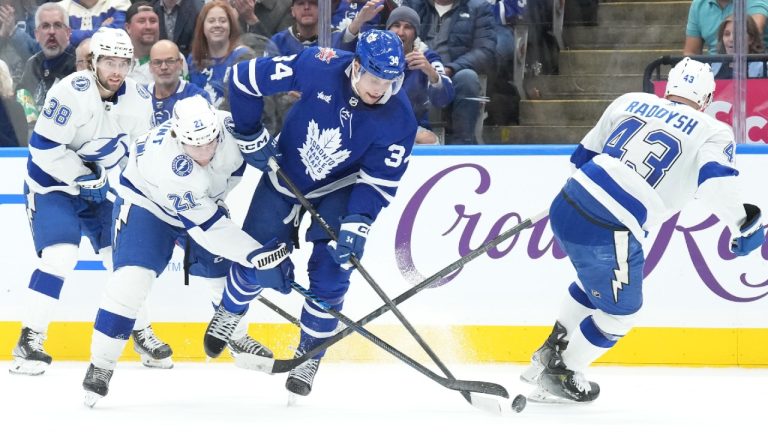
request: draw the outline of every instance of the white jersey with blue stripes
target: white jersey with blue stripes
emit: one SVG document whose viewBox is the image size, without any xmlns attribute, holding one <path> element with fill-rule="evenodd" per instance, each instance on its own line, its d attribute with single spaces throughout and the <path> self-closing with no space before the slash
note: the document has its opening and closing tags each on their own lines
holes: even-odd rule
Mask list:
<svg viewBox="0 0 768 432">
<path fill-rule="evenodd" d="M 32 191 L 39 193 L 62 191 L 76 196 L 80 190 L 75 181 L 77 177 L 93 172 L 84 164 L 89 163 L 97 164 L 103 168 L 110 169 L 124 163 L 129 144 L 135 139 L 149 130 L 152 124 L 152 113 L 151 96 L 145 88 L 128 78 L 109 101 L 102 101 L 94 75 L 89 70 L 73 73 L 54 85 L 48 93 L 44 107 L 36 124 L 29 143 L 30 161 L 28 168 L 27 183 Z"/>
<path fill-rule="evenodd" d="M 232 120 L 228 112 L 216 111 L 221 124 L 222 138 L 211 161 L 204 167 L 196 163 L 184 150 L 183 146 L 172 133 L 170 120 L 161 124 L 137 140 L 120 180 L 119 196 L 129 203 L 142 207 L 170 225 L 186 229 L 195 241 L 210 252 L 250 267 L 248 254 L 262 246 L 232 221 L 223 206 L 224 200 L 230 191 L 240 182 L 246 166 L 236 142 L 231 134 Z M 118 230 L 125 217 L 121 214 L 116 224 Z"/>
<path fill-rule="evenodd" d="M 661 223 L 695 198 L 706 199 L 709 207 L 736 233 L 746 214 L 736 192 L 735 177 L 738 173 L 734 165 L 735 147 L 733 131 L 730 126 L 684 104 L 673 102 L 647 93 L 628 93 L 616 99 L 605 111 L 596 125 L 584 138 L 571 159 L 578 169 L 573 177 L 639 238 L 644 237 L 644 232 Z"/>
</svg>

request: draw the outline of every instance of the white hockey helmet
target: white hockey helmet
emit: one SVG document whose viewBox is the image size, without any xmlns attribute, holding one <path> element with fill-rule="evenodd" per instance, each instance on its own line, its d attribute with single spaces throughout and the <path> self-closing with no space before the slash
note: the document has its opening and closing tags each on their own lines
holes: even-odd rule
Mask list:
<svg viewBox="0 0 768 432">
<path fill-rule="evenodd" d="M 683 97 L 697 104 L 700 111 L 704 111 L 712 101 L 714 91 L 716 87 L 713 74 L 709 64 L 700 62 L 687 57 L 675 65 L 669 72 L 667 84 L 665 93 L 665 97 L 672 95 Z"/>
<path fill-rule="evenodd" d="M 174 106 L 173 113 L 171 119 L 171 126 L 174 133 L 178 139 L 182 144 L 193 146 L 203 146 L 208 144 L 215 140 L 221 140 L 221 126 L 216 113 L 208 101 L 200 95 L 196 95 L 178 101 Z"/>
<path fill-rule="evenodd" d="M 96 69 L 96 64 L 100 57 L 108 56 L 128 59 L 133 60 L 133 47 L 131 39 L 125 30 L 106 27 L 100 27 L 93 35 L 90 42 L 90 49 L 92 56 L 92 63 L 95 71 Z"/>
</svg>

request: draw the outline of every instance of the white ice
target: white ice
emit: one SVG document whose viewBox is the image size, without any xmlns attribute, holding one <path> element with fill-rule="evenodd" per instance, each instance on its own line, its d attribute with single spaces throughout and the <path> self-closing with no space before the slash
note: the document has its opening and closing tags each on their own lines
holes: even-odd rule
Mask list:
<svg viewBox="0 0 768 432">
<path fill-rule="evenodd" d="M 81 383 L 87 367 L 86 362 L 55 362 L 43 376 L 34 377 L 0 374 L 0 407 L 4 420 L 2 430 L 157 431 L 361 431 L 424 432 L 451 431 L 483 432 L 492 431 L 586 431 L 718 431 L 764 430 L 767 405 L 764 392 L 768 384 L 768 370 L 731 368 L 593 367 L 587 376 L 601 385 L 602 393 L 597 402 L 581 406 L 530 404 L 520 415 L 510 411 L 508 401 L 504 402 L 505 412 L 501 415 L 492 415 L 472 407 L 457 392 L 447 389 L 400 363 L 322 363 L 311 396 L 299 398 L 297 405 L 289 407 L 284 374 L 272 376 L 258 372 L 239 369 L 230 363 L 177 363 L 172 370 L 150 370 L 135 362 L 120 362 L 112 380 L 109 394 L 92 409 L 84 407 Z M 516 379 L 523 366 L 516 364 L 464 365 L 451 363 L 450 368 L 459 379 L 497 382 L 507 387 L 512 397 L 530 388 Z M 0 362 L 6 370 L 11 363 Z"/>
</svg>

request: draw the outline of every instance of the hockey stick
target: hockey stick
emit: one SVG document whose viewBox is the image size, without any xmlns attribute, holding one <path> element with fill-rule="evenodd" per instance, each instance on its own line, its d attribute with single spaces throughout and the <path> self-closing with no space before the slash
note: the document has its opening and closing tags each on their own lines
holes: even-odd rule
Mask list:
<svg viewBox="0 0 768 432">
<path fill-rule="evenodd" d="M 257 299 L 268 308 L 298 327 L 301 325 L 299 319 L 298 319 L 275 304 L 261 295 Z"/>
<path fill-rule="evenodd" d="M 393 299 L 393 303 L 398 305 L 407 300 L 419 292 L 429 287 L 436 281 L 449 275 L 504 241 L 533 225 L 548 215 L 549 211 L 545 210 L 511 228 L 445 267 L 439 271 Z M 328 339 L 303 355 L 292 359 L 268 359 L 267 363 L 252 364 L 248 363 L 239 363 L 238 366 L 270 373 L 286 373 L 317 354 L 333 345 L 353 332 L 352 328 L 346 328 Z M 363 326 L 389 311 L 389 305 L 385 304 L 367 315 L 356 322 L 358 326 Z M 285 311 L 279 310 L 269 307 L 296 324 L 297 320 Z"/>
<path fill-rule="evenodd" d="M 318 298 L 307 289 L 292 281 L 291 288 L 332 316 L 340 321 L 350 329 L 356 332 L 392 355 L 439 384 L 449 389 L 462 392 L 471 404 L 482 409 L 489 409 L 495 412 L 500 412 L 501 408 L 496 400 L 485 398 L 481 399 L 470 394 L 470 392 L 488 394 L 505 398 L 510 398 L 507 390 L 501 385 L 489 382 L 457 380 L 453 377 L 445 378 L 436 374 L 421 364 L 395 348 L 349 318 Z"/>
<path fill-rule="evenodd" d="M 456 379 L 450 371 L 426 342 L 418 333 L 397 307 L 354 255 L 350 255 L 350 262 L 356 267 L 358 271 L 379 296 L 385 303 L 406 329 L 444 374 L 449 379 Z M 269 166 L 288 187 L 304 208 L 309 212 L 311 216 L 326 232 L 333 241 L 337 241 L 338 237 L 334 230 L 323 218 L 306 198 L 292 181 L 282 170 L 274 158 L 270 158 L 268 162 Z M 467 401 L 472 403 L 472 396 L 465 392 L 461 393 Z"/>
</svg>

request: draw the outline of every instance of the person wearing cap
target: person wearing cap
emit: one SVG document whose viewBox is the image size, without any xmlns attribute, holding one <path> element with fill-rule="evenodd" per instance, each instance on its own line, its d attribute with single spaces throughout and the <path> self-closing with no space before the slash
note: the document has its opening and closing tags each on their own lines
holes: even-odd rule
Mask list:
<svg viewBox="0 0 768 432">
<path fill-rule="evenodd" d="M 159 28 L 159 19 L 157 14 L 151 4 L 146 1 L 137 1 L 130 6 L 126 13 L 126 18 L 125 29 L 131 38 L 133 44 L 135 64 L 133 69 L 129 76 L 138 83 L 146 86 L 154 80 L 151 72 L 149 63 L 150 59 L 150 50 L 155 43 L 159 40 L 160 33 Z"/>
<path fill-rule="evenodd" d="M 36 253 L 40 259 L 28 285 L 18 293 L 22 314 L 22 330 L 19 340 L 12 353 L 11 373 L 31 375 L 43 374 L 53 359 L 42 347 L 66 278 L 75 268 L 82 236 L 87 238 L 107 269 L 111 268 L 112 249 L 111 234 L 113 207 L 107 177 L 108 170 L 119 170 L 125 163 L 130 141 L 149 130 L 152 120 L 152 110 L 149 92 L 126 76 L 133 65 L 133 49 L 130 38 L 124 30 L 102 27 L 91 38 L 88 70 L 73 73 L 54 85 L 49 92 L 29 142 L 29 158 L 24 186 L 25 202 Z M 144 336 L 152 334 L 148 319 L 144 317 L 137 326 Z M 124 337 L 132 334 L 130 327 Z M 99 295 L 97 290 L 90 295 Z"/>
<path fill-rule="evenodd" d="M 445 74 L 452 79 L 456 94 L 454 99 L 444 114 L 448 115 L 449 121 L 446 127 L 446 144 L 476 144 L 479 138 L 475 136 L 475 129 L 482 113 L 482 105 L 479 99 L 482 91 L 480 75 L 492 73 L 495 64 L 496 46 L 495 24 L 492 6 L 487 0 L 404 0 L 402 4 L 415 10 L 421 19 L 418 37 L 439 54 L 444 63 Z"/>
</svg>

